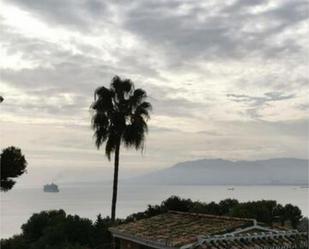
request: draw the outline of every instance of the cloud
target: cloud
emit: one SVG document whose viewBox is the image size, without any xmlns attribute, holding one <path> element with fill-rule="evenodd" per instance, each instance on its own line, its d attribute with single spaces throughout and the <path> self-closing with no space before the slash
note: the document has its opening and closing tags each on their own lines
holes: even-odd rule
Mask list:
<svg viewBox="0 0 309 249">
<path fill-rule="evenodd" d="M 168 53 L 172 60 L 178 60 L 180 64 L 184 60 L 188 60 L 199 58 L 206 60 L 211 60 L 223 58 L 243 58 L 257 53 L 261 56 L 268 58 L 281 56 L 287 52 L 303 51 L 304 44 L 299 44 L 293 39 L 285 40 L 285 36 L 280 38 L 283 42 L 271 42 L 270 39 L 276 39 L 277 36 L 290 28 L 294 28 L 299 25 L 308 18 L 304 7 L 307 5 L 305 1 L 297 1 L 292 3 L 285 1 L 273 8 L 259 13 L 251 13 L 249 8 L 256 8 L 265 3 L 267 1 L 234 1 L 234 4 L 229 5 L 227 1 L 216 4 L 212 3 L 207 4 L 195 1 L 191 3 L 187 3 L 173 0 L 167 4 L 163 1 L 136 1 L 135 7 L 129 10 L 124 24 L 126 28 L 133 32 L 158 48 L 162 49 Z M 302 36 L 306 35 L 304 30 Z"/>
<path fill-rule="evenodd" d="M 154 108 L 149 124 L 150 128 L 145 156 L 141 159 L 139 154 L 129 151 L 124 152 L 125 161 L 142 168 L 168 166 L 179 161 L 203 157 L 219 157 L 229 159 L 245 159 L 284 156 L 306 157 L 308 93 L 307 55 L 308 47 L 306 2 L 301 0 L 292 1 L 255 0 L 211 1 L 149 0 L 118 1 L 70 0 L 66 1 L 7 0 L 0 2 L 3 9 L 0 19 L 1 33 L 0 94 L 6 99 L 1 105 L 1 119 L 7 122 L 2 129 L 5 136 L 0 142 L 1 146 L 19 144 L 25 149 L 34 166 L 58 166 L 75 163 L 81 166 L 88 162 L 93 166 L 101 166 L 101 153 L 94 150 L 90 120 L 89 107 L 93 99 L 93 90 L 100 85 L 108 86 L 111 79 L 115 74 L 132 79 L 138 87 L 145 89 Z M 43 141 L 47 144 L 42 151 L 39 141 Z"/>
<path fill-rule="evenodd" d="M 261 97 L 260 97 L 241 94 L 227 94 L 227 97 L 231 99 L 233 101 L 239 103 L 245 103 L 246 105 L 246 113 L 250 116 L 255 119 L 258 119 L 262 117 L 262 116 L 263 115 L 259 114 L 259 111 L 267 106 L 271 103 L 273 102 L 286 100 L 294 98 L 296 96 L 293 94 L 285 95 L 284 93 L 278 92 L 268 92 L 263 94 L 265 95 Z"/>
<path fill-rule="evenodd" d="M 228 97 L 232 98 L 233 101 L 238 102 L 243 102 L 248 103 L 252 106 L 259 106 L 263 105 L 268 102 L 277 101 L 294 98 L 295 96 L 294 94 L 286 95 L 280 92 L 267 92 L 269 93 L 265 93 L 264 96 L 260 97 L 252 96 L 241 94 L 227 94 L 227 98 Z"/>
<path fill-rule="evenodd" d="M 301 104 L 296 107 L 299 108 L 301 110 L 308 111 L 309 109 L 309 103 L 305 103 L 307 104 Z"/>
<path fill-rule="evenodd" d="M 73 113 L 88 117 L 87 109 L 92 101 L 93 92 L 95 88 L 101 85 L 108 86 L 112 77 L 120 72 L 125 77 L 130 74 L 135 75 L 136 70 L 144 76 L 136 81 L 136 87 L 141 87 L 146 89 L 150 98 L 154 105 L 155 113 L 159 115 L 186 116 L 193 116 L 192 110 L 198 112 L 198 108 L 205 105 L 199 102 L 195 102 L 174 95 L 182 92 L 177 87 L 159 86 L 150 81 L 149 78 L 156 79 L 164 82 L 164 80 L 156 71 L 149 68 L 133 56 L 127 57 L 116 66 L 111 64 L 103 58 L 92 56 L 91 49 L 89 53 L 76 53 L 70 49 L 55 43 L 35 38 L 30 38 L 18 33 L 7 30 L 3 32 L 8 35 L 2 40 L 6 41 L 3 46 L 7 49 L 9 57 L 16 50 L 22 53 L 21 58 L 26 61 L 36 66 L 17 70 L 14 68 L 0 68 L 1 77 L 4 85 L 9 88 L 19 89 L 24 95 L 22 99 L 17 96 L 10 96 L 5 107 L 5 111 L 22 115 L 28 115 L 33 112 L 46 113 L 52 115 L 69 115 Z M 98 53 L 98 49 L 94 48 L 93 53 Z M 3 92 L 4 95 L 10 94 Z M 77 44 L 78 48 L 81 44 Z"/>
<path fill-rule="evenodd" d="M 14 0 L 6 2 L 9 4 L 18 6 L 26 11 L 32 13 L 36 17 L 45 21 L 51 25 L 62 26 L 67 26 L 67 28 L 72 28 L 80 32 L 91 31 L 92 24 L 96 23 L 100 20 L 107 20 L 109 13 L 108 9 L 106 5 L 103 1 L 99 1 L 93 0 L 89 1 L 81 0 L 69 0 L 65 1 L 57 0 L 56 1 L 52 0 L 43 1 L 37 0 Z M 101 19 L 105 17 L 107 19 Z"/>
</svg>

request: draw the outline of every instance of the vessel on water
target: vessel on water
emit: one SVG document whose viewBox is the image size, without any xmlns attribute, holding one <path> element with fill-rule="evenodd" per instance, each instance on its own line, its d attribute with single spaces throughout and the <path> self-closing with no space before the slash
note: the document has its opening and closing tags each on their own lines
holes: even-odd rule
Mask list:
<svg viewBox="0 0 309 249">
<path fill-rule="evenodd" d="M 44 185 L 43 190 L 45 192 L 52 192 L 56 193 L 59 192 L 59 189 L 57 185 L 53 183 L 49 184 Z"/>
</svg>

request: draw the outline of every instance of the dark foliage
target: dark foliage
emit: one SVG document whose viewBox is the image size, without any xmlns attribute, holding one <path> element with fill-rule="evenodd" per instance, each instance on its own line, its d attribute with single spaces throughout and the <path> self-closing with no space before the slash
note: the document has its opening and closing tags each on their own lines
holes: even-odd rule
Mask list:
<svg viewBox="0 0 309 249">
<path fill-rule="evenodd" d="M 294 228 L 296 228 L 298 225 L 302 217 L 301 210 L 297 207 L 290 204 L 287 204 L 284 208 L 284 218 L 289 221 L 291 222 L 291 226 Z"/>
<path fill-rule="evenodd" d="M 62 210 L 55 210 L 51 211 L 45 211 L 32 215 L 28 221 L 22 227 L 22 234 L 5 240 L 1 240 L 1 248 L 4 249 L 78 249 L 89 249 L 87 248 L 100 249 L 111 248 L 111 236 L 108 230 L 112 223 L 110 217 L 102 218 L 100 214 L 94 224 L 91 220 L 77 216 L 68 215 Z"/>
<path fill-rule="evenodd" d="M 112 220 L 108 217 L 102 218 L 101 215 L 98 215 L 96 220 L 93 225 L 94 229 L 93 240 L 93 244 L 97 246 L 96 248 L 110 248 L 111 243 L 112 241 L 112 237 L 109 231 L 108 232 L 108 228 L 112 226 L 113 224 Z M 120 223 L 120 221 L 117 222 Z"/>
<path fill-rule="evenodd" d="M 309 221 L 308 217 L 306 217 L 302 218 L 299 222 L 299 223 L 297 227 L 298 230 L 304 232 L 308 232 L 309 230 Z"/>
<path fill-rule="evenodd" d="M 2 152 L 0 156 L 1 158 L 1 191 L 7 191 L 11 189 L 15 185 L 16 181 L 12 179 L 17 177 L 21 175 L 26 172 L 27 161 L 26 160 L 20 149 L 12 146 L 2 150 Z"/>
<path fill-rule="evenodd" d="M 150 118 L 149 112 L 151 109 L 151 104 L 145 101 L 147 97 L 146 92 L 142 89 L 135 89 L 133 82 L 128 79 L 121 80 L 120 77 L 116 76 L 112 79 L 109 89 L 103 86 L 95 90 L 94 101 L 90 108 L 93 110 L 92 125 L 96 146 L 99 148 L 106 141 L 105 151 L 108 158 L 110 159 L 111 153 L 115 152 L 117 145 L 121 143 L 128 147 L 134 146 L 136 149 L 140 149 L 144 147 L 145 134 L 147 131 L 147 125 L 146 121 Z"/>
<path fill-rule="evenodd" d="M 172 210 L 187 212 L 193 212 L 251 218 L 256 218 L 258 221 L 271 224 L 278 219 L 283 220 L 284 224 L 289 224 L 296 228 L 297 224 L 299 230 L 306 231 L 308 228 L 308 218 L 301 219 L 301 213 L 298 207 L 289 204 L 282 206 L 274 201 L 260 201 L 239 203 L 236 199 L 227 199 L 217 203 L 213 202 L 205 203 L 198 201 L 194 202 L 189 199 L 183 199 L 176 196 L 172 196 L 164 201 L 159 205 L 149 205 L 145 211 L 133 214 L 122 220 L 116 220 L 115 224 L 109 217 L 103 218 L 99 214 L 95 222 L 77 216 L 67 215 L 63 210 L 51 211 L 45 211 L 32 215 L 28 221 L 22 227 L 22 234 L 11 237 L 13 238 L 1 240 L 1 249 L 84 249 L 88 248 L 97 249 L 107 249 L 112 247 L 112 237 L 108 230 L 111 226 L 157 215 Z"/>
<path fill-rule="evenodd" d="M 183 199 L 176 196 L 172 196 L 160 204 L 162 205 L 149 205 L 146 211 L 133 214 L 127 217 L 126 222 L 129 221 L 136 220 L 153 216 L 171 210 L 186 212 L 202 213 L 216 215 L 221 215 L 245 218 L 253 218 L 260 222 L 265 223 L 269 225 L 278 224 L 283 226 L 286 225 L 296 229 L 302 217 L 301 211 L 298 207 L 290 204 L 283 206 L 279 204 L 275 201 L 269 200 L 246 202 L 241 203 L 234 199 L 227 199 L 223 200 L 218 203 L 213 202 L 207 203 L 196 201 L 194 202 L 190 199 Z"/>
<path fill-rule="evenodd" d="M 274 220 L 274 211 L 277 205 L 278 204 L 274 201 L 266 201 L 262 200 L 264 201 L 257 201 L 251 202 L 241 203 L 235 207 L 231 210 L 231 215 L 233 216 L 247 218 L 253 218 L 259 221 L 265 222 L 269 225 L 271 225 Z"/>
</svg>

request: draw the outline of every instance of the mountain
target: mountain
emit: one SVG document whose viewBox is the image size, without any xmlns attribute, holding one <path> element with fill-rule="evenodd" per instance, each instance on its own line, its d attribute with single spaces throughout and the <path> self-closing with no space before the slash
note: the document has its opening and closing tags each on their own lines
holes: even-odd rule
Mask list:
<svg viewBox="0 0 309 249">
<path fill-rule="evenodd" d="M 169 168 L 165 169 L 138 177 L 131 178 L 126 181 L 128 183 L 153 184 L 184 185 L 308 185 L 308 160 L 289 158 L 279 158 L 275 159 L 250 161 L 231 161 L 219 159 L 206 159 L 182 162 L 175 165 Z"/>
</svg>

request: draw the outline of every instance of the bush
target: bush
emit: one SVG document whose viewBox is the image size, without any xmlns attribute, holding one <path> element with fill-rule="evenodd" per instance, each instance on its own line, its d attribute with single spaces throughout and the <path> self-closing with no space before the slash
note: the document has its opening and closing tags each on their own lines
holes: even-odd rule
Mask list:
<svg viewBox="0 0 309 249">
<path fill-rule="evenodd" d="M 77 249 L 100 248 L 110 248 L 111 240 L 111 236 L 107 228 L 111 226 L 111 221 L 109 217 L 103 219 L 100 214 L 94 224 L 90 219 L 82 218 L 76 215 L 68 215 L 62 210 L 54 210 L 52 211 L 45 211 L 32 215 L 28 221 L 22 227 L 22 234 L 8 239 L 1 240 L 1 248 L 4 249 Z"/>
</svg>

